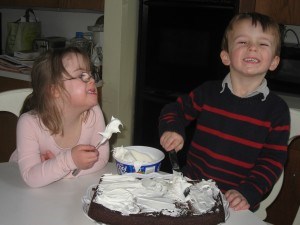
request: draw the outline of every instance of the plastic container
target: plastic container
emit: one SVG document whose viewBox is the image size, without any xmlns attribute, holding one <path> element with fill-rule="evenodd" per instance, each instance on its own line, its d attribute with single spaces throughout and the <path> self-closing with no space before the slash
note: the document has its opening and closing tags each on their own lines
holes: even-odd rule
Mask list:
<svg viewBox="0 0 300 225">
<path fill-rule="evenodd" d="M 125 162 L 118 159 L 113 155 L 114 158 L 116 162 L 116 165 L 118 174 L 133 173 L 137 173 L 148 174 L 154 172 L 159 172 L 161 164 L 161 162 L 164 158 L 165 156 L 163 152 L 158 149 L 150 147 L 144 146 L 129 146 L 124 148 L 129 149 L 131 149 L 139 152 L 146 153 L 154 159 L 154 161 L 150 163 L 146 163 L 142 164 L 140 168 L 139 168 L 137 172 L 134 165 L 134 163 Z"/>
<path fill-rule="evenodd" d="M 91 46 L 92 42 L 89 40 L 85 38 L 84 37 L 84 33 L 82 32 L 76 32 L 76 36 L 70 40 L 70 46 L 78 47 L 78 48 L 82 49 L 88 53 L 90 57 L 91 53 Z"/>
</svg>

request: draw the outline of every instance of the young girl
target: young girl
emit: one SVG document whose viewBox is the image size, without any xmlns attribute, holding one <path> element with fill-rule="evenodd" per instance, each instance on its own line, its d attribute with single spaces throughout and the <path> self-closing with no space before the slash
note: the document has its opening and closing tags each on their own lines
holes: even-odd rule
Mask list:
<svg viewBox="0 0 300 225">
<path fill-rule="evenodd" d="M 70 47 L 65 49 L 44 53 L 34 64 L 31 75 L 33 92 L 25 101 L 17 126 L 17 148 L 11 157 L 11 161 L 17 161 L 20 169 L 21 175 L 26 183 L 32 187 L 41 187 L 66 177 L 74 177 L 71 172 L 76 169 L 80 170 L 78 176 L 94 172 L 101 169 L 107 164 L 109 157 L 109 148 L 107 143 L 95 150 L 95 147 L 102 137 L 97 133 L 105 130 L 105 124 L 102 112 L 98 104 L 97 91 L 95 83 L 95 77 L 91 74 L 90 62 L 87 54 L 74 47 Z"/>
</svg>

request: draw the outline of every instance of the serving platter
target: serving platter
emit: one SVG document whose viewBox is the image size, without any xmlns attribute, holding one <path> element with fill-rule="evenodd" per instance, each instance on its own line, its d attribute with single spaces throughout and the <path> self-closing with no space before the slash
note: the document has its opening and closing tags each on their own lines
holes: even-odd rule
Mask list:
<svg viewBox="0 0 300 225">
<path fill-rule="evenodd" d="M 98 184 L 94 184 L 90 186 L 87 189 L 86 195 L 82 197 L 82 206 L 83 212 L 86 217 L 93 222 L 98 225 L 109 225 L 109 224 L 98 222 L 93 219 L 90 216 L 89 218 L 88 212 L 92 197 L 93 197 L 94 191 L 97 188 Z M 123 176 L 132 176 L 138 178 L 149 178 L 162 177 L 166 179 L 172 179 L 170 178 L 174 175 L 166 173 L 159 173 L 153 172 L 155 173 L 146 174 L 134 173 L 130 173 L 122 175 Z M 229 202 L 227 201 L 226 200 L 224 195 L 221 195 L 222 198 L 225 215 L 225 220 L 226 222 L 230 215 L 229 210 Z"/>
</svg>

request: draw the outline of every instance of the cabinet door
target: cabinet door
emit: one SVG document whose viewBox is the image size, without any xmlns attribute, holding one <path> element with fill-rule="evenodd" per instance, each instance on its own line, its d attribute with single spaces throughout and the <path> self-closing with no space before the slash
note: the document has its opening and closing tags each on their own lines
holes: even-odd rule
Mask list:
<svg viewBox="0 0 300 225">
<path fill-rule="evenodd" d="M 279 23 L 287 25 L 300 25 L 300 1 L 298 0 L 240 0 L 239 3 L 239 12 L 258 12 L 269 16 L 273 18 Z"/>
<path fill-rule="evenodd" d="M 35 7 L 56 8 L 60 7 L 59 6 L 59 1 L 61 0 L 1 0 L 0 5 L 4 7 L 22 7 L 26 8 Z"/>
<path fill-rule="evenodd" d="M 28 8 L 32 7 L 51 8 L 74 9 L 78 9 L 93 10 L 103 12 L 104 10 L 104 0 L 1 0 L 0 2 L 0 6 L 5 7 L 21 7 Z"/>
<path fill-rule="evenodd" d="M 60 8 L 75 9 L 81 9 L 94 10 L 103 12 L 104 10 L 104 0 L 60 0 Z"/>
<path fill-rule="evenodd" d="M 21 80 L 10 78 L 0 76 L 0 92 L 16 89 L 25 88 L 31 88 L 31 82 L 27 81 Z M 22 74 L 19 75 L 22 76 Z"/>
<path fill-rule="evenodd" d="M 275 0 L 277 1 L 271 0 L 256 0 L 256 2 L 255 11 L 258 12 L 263 13 L 272 17 L 278 22 L 283 24 L 296 25 L 300 25 L 300 1 L 298 0 Z"/>
<path fill-rule="evenodd" d="M 253 0 L 240 0 L 239 3 L 239 11 L 240 13 L 245 12 L 254 12 L 255 10 L 255 2 L 257 1 Z"/>
</svg>

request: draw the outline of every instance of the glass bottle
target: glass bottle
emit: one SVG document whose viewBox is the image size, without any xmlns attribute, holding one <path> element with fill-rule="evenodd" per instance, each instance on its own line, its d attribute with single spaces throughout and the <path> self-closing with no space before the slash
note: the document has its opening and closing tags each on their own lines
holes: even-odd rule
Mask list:
<svg viewBox="0 0 300 225">
<path fill-rule="evenodd" d="M 91 43 L 88 39 L 84 38 L 84 33 L 82 32 L 76 32 L 76 36 L 70 40 L 70 46 L 78 47 L 78 48 L 82 49 L 88 53 L 90 57 L 91 51 L 90 53 L 91 48 L 91 46 L 90 48 Z"/>
</svg>

